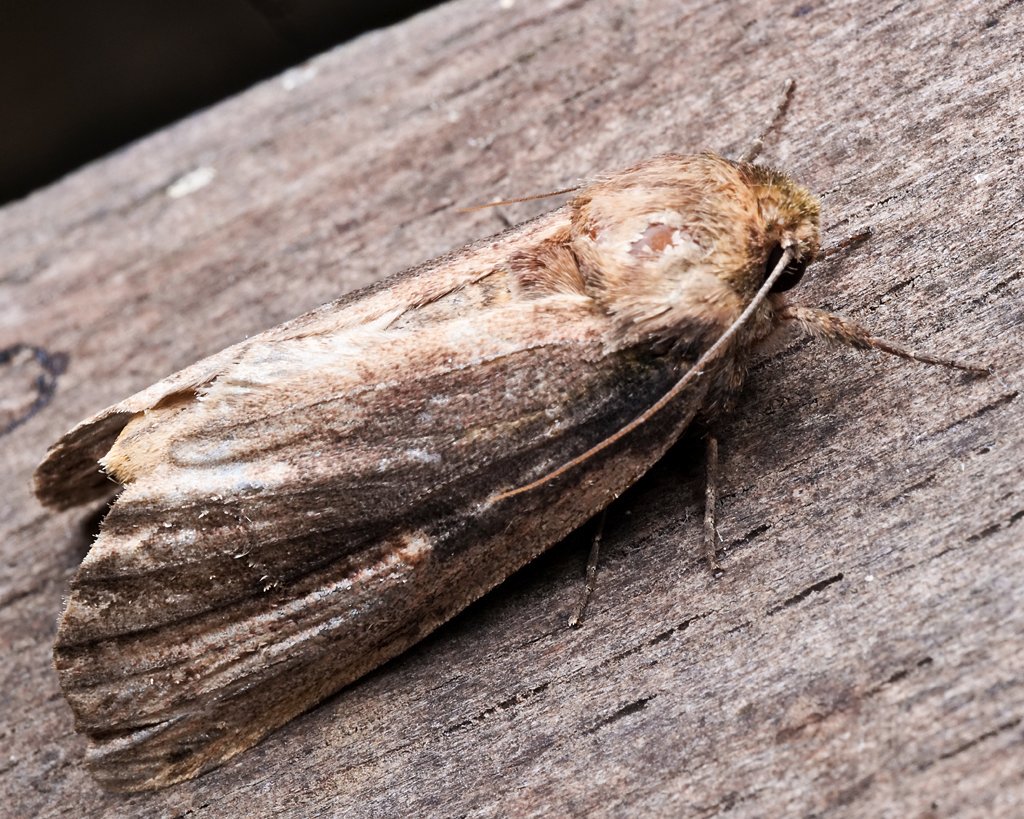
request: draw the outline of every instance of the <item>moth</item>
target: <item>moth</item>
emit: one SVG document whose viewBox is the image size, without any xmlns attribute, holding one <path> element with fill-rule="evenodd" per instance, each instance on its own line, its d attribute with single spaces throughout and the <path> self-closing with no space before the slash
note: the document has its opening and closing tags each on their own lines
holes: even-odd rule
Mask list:
<svg viewBox="0 0 1024 819">
<path fill-rule="evenodd" d="M 787 294 L 820 252 L 818 201 L 783 173 L 754 163 L 756 151 L 735 162 L 714 154 L 658 156 L 578 188 L 564 207 L 361 290 L 204 359 L 78 424 L 52 447 L 35 473 L 35 493 L 46 506 L 62 509 L 108 497 L 112 479 L 122 487 L 71 584 L 54 649 L 55 667 L 78 730 L 91 740 L 86 761 L 102 786 L 123 792 L 159 788 L 212 770 L 302 712 L 412 645 L 609 504 L 656 462 L 695 418 L 711 418 L 738 393 L 753 353 L 787 330 L 920 360 L 978 369 L 913 352 L 875 337 L 855 322 L 791 302 Z"/>
</svg>

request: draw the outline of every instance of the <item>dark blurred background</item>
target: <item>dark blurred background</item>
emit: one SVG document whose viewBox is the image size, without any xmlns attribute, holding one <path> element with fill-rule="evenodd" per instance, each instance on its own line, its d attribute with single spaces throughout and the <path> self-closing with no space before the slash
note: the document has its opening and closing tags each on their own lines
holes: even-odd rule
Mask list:
<svg viewBox="0 0 1024 819">
<path fill-rule="evenodd" d="M 422 0 L 379 0 L 369 4 L 332 2 L 325 0 L 103 0 L 0 0 L 0 204 L 23 196 L 91 160 L 364 31 L 391 24 L 435 3 Z"/>
</svg>

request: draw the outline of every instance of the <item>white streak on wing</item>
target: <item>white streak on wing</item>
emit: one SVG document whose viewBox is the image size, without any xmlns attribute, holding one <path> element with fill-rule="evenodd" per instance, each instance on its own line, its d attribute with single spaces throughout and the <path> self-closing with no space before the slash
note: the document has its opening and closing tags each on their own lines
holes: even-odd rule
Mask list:
<svg viewBox="0 0 1024 819">
<path fill-rule="evenodd" d="M 270 492 L 295 480 L 294 468 L 290 465 L 265 459 L 257 461 L 211 461 L 207 467 L 199 455 L 203 450 L 192 450 L 193 459 L 186 468 L 164 467 L 167 476 L 155 475 L 153 480 L 140 481 L 127 486 L 118 502 L 140 502 L 172 505 L 212 499 L 214 494 L 244 501 L 246 495 L 259 492 Z"/>
<path fill-rule="evenodd" d="M 407 459 L 419 463 L 440 463 L 442 459 L 439 454 L 418 448 L 408 448 L 404 453 Z"/>
</svg>

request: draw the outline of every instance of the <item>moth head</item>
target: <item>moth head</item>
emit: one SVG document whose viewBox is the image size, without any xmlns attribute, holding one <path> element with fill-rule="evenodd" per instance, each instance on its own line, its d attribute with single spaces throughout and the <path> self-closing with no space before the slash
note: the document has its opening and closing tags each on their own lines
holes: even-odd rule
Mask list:
<svg viewBox="0 0 1024 819">
<path fill-rule="evenodd" d="M 755 197 L 759 214 L 759 226 L 752 245 L 752 256 L 763 263 L 754 265 L 755 279 L 761 284 L 770 275 L 788 249 L 791 259 L 781 276 L 772 287 L 772 292 L 785 292 L 799 283 L 807 267 L 814 259 L 820 247 L 820 210 L 817 200 L 805 189 L 795 183 L 785 174 L 763 166 L 740 164 L 739 169 L 746 178 Z"/>
</svg>

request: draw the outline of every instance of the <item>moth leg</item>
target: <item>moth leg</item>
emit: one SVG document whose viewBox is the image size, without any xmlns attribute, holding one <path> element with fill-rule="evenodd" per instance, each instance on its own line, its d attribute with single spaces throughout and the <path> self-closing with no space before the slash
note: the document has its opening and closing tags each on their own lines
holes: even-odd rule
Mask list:
<svg viewBox="0 0 1024 819">
<path fill-rule="evenodd" d="M 705 499 L 705 507 L 703 537 L 703 544 L 705 559 L 712 574 L 718 575 L 724 571 L 717 557 L 718 534 L 716 524 L 717 487 L 718 483 L 718 444 L 717 437 L 709 433 L 706 440 L 705 464 L 706 468 Z"/>
<path fill-rule="evenodd" d="M 607 507 L 599 517 L 592 541 L 586 569 L 585 582 L 579 598 L 573 612 L 568 619 L 569 627 L 575 628 L 581 625 L 584 612 L 596 585 L 596 581 L 601 540 L 603 533 L 607 510 Z"/>
<path fill-rule="evenodd" d="M 873 349 L 906 359 L 986 375 L 992 374 L 991 368 L 948 358 L 918 352 L 897 343 L 875 336 L 865 327 L 850 319 L 815 308 L 798 305 L 787 305 L 781 308 L 778 315 L 783 323 L 795 326 L 808 336 L 861 349 Z"/>
</svg>

